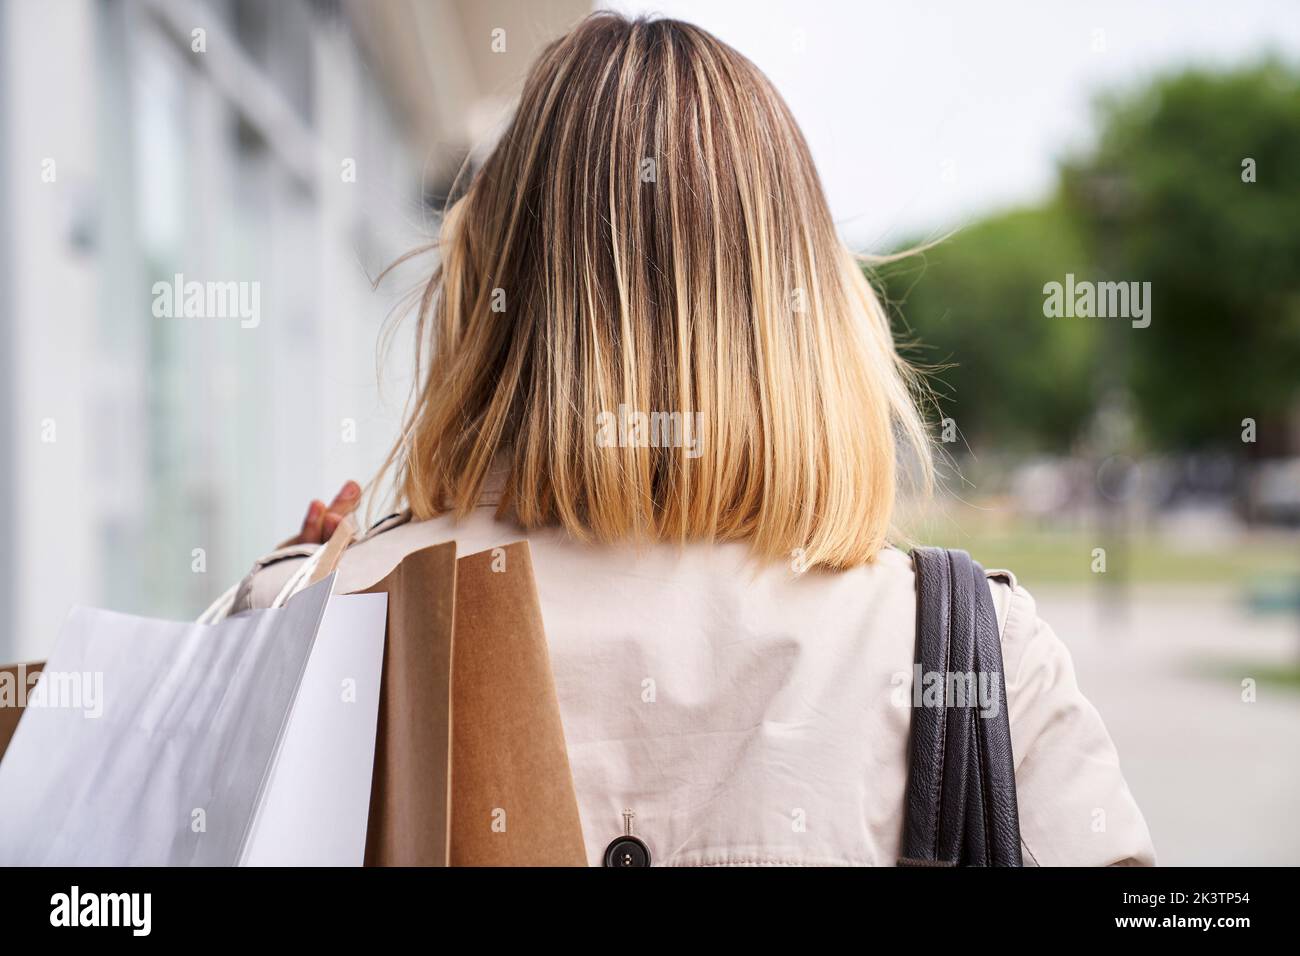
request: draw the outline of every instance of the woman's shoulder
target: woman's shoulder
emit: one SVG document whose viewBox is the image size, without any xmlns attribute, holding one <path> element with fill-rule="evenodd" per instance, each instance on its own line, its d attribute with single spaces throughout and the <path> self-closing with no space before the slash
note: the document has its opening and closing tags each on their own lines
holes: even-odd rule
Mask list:
<svg viewBox="0 0 1300 956">
<path fill-rule="evenodd" d="M 1030 592 L 1019 584 L 1016 574 L 1011 570 L 1003 568 L 985 568 L 984 573 L 994 608 L 1002 641 L 1022 641 L 1032 631 L 1037 620 L 1037 606 Z M 881 551 L 872 565 L 883 586 L 915 596 L 915 563 L 911 552 L 891 545 Z"/>
</svg>

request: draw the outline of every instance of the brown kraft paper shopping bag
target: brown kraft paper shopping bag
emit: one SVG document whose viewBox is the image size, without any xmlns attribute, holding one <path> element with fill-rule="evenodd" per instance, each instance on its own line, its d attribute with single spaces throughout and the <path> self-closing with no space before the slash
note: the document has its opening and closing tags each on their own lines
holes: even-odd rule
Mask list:
<svg viewBox="0 0 1300 956">
<path fill-rule="evenodd" d="M 366 866 L 447 865 L 449 859 L 451 708 L 451 677 L 456 575 L 456 547 L 454 541 L 410 553 L 387 576 L 364 592 L 388 594 L 387 631 L 381 681 L 374 768 L 365 856 Z"/>
<path fill-rule="evenodd" d="M 458 559 L 454 641 L 451 851 L 451 865 L 586 866 L 586 853 L 528 544 L 520 542 Z"/>
<path fill-rule="evenodd" d="M 366 865 L 586 865 L 586 856 L 527 542 L 521 542 L 455 560 L 454 541 L 411 553 L 385 578 L 367 590 L 389 594 L 389 613 Z"/>
</svg>

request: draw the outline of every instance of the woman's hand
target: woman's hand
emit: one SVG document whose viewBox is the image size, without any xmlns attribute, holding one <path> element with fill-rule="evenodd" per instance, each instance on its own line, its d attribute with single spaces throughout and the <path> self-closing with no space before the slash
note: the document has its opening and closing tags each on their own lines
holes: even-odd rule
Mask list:
<svg viewBox="0 0 1300 956">
<path fill-rule="evenodd" d="M 304 544 L 320 544 L 328 541 L 342 520 L 356 509 L 361 499 L 361 489 L 357 482 L 349 480 L 342 487 L 330 505 L 326 507 L 320 500 L 312 500 L 298 536 L 282 543 L 281 547 Z"/>
</svg>

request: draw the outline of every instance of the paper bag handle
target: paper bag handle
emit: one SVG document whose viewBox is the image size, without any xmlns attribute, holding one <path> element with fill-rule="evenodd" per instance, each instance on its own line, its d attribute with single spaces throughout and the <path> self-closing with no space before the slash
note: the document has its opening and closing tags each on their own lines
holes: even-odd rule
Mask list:
<svg viewBox="0 0 1300 956">
<path fill-rule="evenodd" d="M 271 606 L 279 607 L 298 591 L 323 579 L 336 569 L 343 552 L 357 536 L 357 527 L 353 517 L 349 514 L 340 523 L 328 542 L 311 555 L 286 583 Z M 214 624 L 229 616 L 242 582 L 237 582 L 212 603 L 196 621 L 200 624 Z"/>
<path fill-rule="evenodd" d="M 297 592 L 321 581 L 336 570 L 343 553 L 357 536 L 357 525 L 352 515 L 347 515 L 340 522 L 328 542 L 309 557 L 285 584 L 270 606 L 280 607 Z"/>
</svg>

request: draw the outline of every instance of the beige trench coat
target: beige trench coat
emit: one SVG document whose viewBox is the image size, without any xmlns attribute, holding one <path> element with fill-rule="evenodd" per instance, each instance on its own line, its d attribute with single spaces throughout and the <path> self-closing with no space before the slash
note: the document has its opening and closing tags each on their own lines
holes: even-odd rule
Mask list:
<svg viewBox="0 0 1300 956">
<path fill-rule="evenodd" d="M 894 865 L 899 854 L 906 775 L 915 628 L 914 574 L 909 556 L 889 549 L 874 564 L 841 573 L 795 572 L 783 565 L 756 567 L 743 544 L 628 547 L 583 546 L 555 530 L 527 533 L 495 520 L 491 496 L 469 518 L 383 522 L 343 554 L 339 590 L 358 591 L 378 581 L 409 552 L 453 539 L 461 556 L 527 538 L 530 546 L 586 845 L 592 865 L 600 865 L 605 846 L 622 832 L 624 807 L 635 812 L 634 832 L 650 846 L 654 865 Z M 1116 750 L 1097 712 L 1077 687 L 1069 651 L 1037 613 L 1034 599 L 1006 572 L 989 573 L 1001 632 L 1025 865 L 1153 864 L 1154 853 L 1147 827 L 1121 773 Z M 311 547 L 285 548 L 261 560 L 240 586 L 234 610 L 269 605 Z"/>
</svg>

